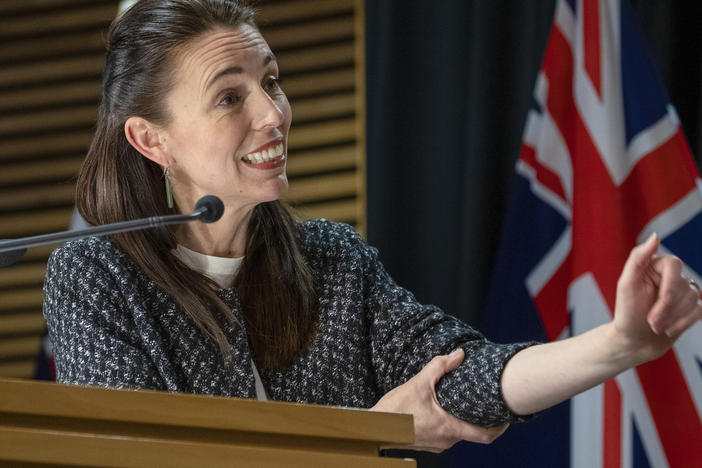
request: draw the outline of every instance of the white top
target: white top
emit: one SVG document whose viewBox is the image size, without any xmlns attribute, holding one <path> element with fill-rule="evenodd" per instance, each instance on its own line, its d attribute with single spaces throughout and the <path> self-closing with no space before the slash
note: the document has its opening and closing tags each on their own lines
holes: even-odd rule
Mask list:
<svg viewBox="0 0 702 468">
<path fill-rule="evenodd" d="M 231 287 L 243 260 L 243 257 L 237 258 L 219 257 L 202 254 L 191 250 L 181 245 L 177 245 L 177 248 L 173 252 L 178 258 L 191 268 L 213 280 L 219 287 L 223 289 Z M 256 396 L 258 400 L 267 401 L 268 398 L 256 367 L 252 359 L 251 363 L 254 375 Z"/>
<path fill-rule="evenodd" d="M 243 257 L 237 258 L 219 257 L 202 254 L 189 249 L 181 245 L 178 245 L 174 252 L 177 257 L 192 269 L 212 279 L 220 288 L 225 289 L 231 287 L 243 260 Z"/>
</svg>

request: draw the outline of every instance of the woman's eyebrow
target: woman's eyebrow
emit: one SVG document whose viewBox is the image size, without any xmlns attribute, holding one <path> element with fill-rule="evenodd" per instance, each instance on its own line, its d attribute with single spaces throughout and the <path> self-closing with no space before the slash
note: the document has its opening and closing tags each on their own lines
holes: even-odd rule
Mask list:
<svg viewBox="0 0 702 468">
<path fill-rule="evenodd" d="M 272 52 L 269 52 L 264 58 L 263 62 L 263 66 L 265 66 L 269 64 L 269 63 L 273 61 L 277 61 L 276 57 L 275 56 Z"/>
<path fill-rule="evenodd" d="M 224 76 L 235 74 L 239 74 L 243 73 L 243 68 L 239 66 L 233 66 L 222 70 L 215 75 L 206 86 L 206 91 L 218 80 Z"/>
</svg>

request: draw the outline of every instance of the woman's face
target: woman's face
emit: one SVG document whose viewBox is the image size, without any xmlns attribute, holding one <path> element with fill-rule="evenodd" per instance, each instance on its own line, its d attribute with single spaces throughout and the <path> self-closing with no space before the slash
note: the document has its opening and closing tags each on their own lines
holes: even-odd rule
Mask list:
<svg viewBox="0 0 702 468">
<path fill-rule="evenodd" d="M 240 207 L 278 199 L 287 192 L 286 162 L 288 133 L 291 121 L 291 110 L 286 97 L 278 85 L 279 73 L 277 63 L 266 42 L 255 28 L 246 25 L 233 29 L 218 29 L 207 33 L 186 46 L 174 61 L 175 86 L 168 96 L 166 104 L 170 119 L 162 132 L 173 190 L 182 210 L 187 211 L 197 199 L 207 194 L 217 195 L 229 206 Z"/>
</svg>

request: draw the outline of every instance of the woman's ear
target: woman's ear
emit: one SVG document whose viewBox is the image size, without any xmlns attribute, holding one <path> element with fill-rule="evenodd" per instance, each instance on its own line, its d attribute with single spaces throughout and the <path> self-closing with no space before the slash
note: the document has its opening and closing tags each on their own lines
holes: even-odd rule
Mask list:
<svg viewBox="0 0 702 468">
<path fill-rule="evenodd" d="M 141 117 L 132 116 L 127 119 L 124 126 L 124 130 L 127 141 L 140 153 L 147 158 L 164 167 L 170 166 L 158 127 Z"/>
</svg>

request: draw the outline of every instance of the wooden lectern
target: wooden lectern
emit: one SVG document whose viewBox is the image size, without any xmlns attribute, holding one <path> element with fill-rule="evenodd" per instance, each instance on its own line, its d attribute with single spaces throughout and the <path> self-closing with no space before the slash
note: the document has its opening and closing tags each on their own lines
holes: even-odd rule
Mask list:
<svg viewBox="0 0 702 468">
<path fill-rule="evenodd" d="M 0 379 L 0 465 L 34 467 L 44 465 L 121 467 L 416 467 L 414 460 L 378 457 L 380 447 L 408 445 L 414 440 L 412 416 L 330 407 L 149 391 L 115 390 L 93 387 L 80 387 L 33 381 Z"/>
</svg>

